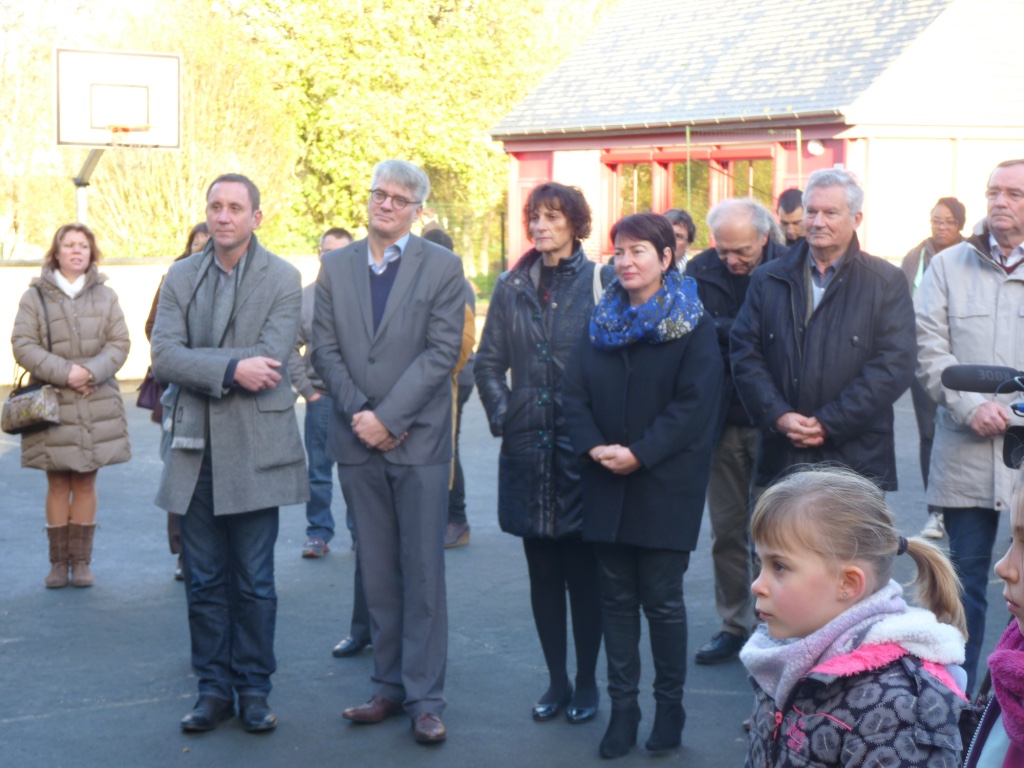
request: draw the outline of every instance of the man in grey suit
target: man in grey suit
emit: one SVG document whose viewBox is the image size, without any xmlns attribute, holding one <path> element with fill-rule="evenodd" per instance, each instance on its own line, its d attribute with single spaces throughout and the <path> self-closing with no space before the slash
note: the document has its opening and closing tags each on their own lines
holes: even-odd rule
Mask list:
<svg viewBox="0 0 1024 768">
<path fill-rule="evenodd" d="M 338 463 L 342 491 L 355 520 L 357 548 L 371 621 L 376 691 L 368 703 L 345 710 L 342 716 L 356 723 L 376 723 L 405 711 L 413 720 L 414 738 L 422 744 L 441 743 L 447 734 L 440 718 L 445 702 L 443 691 L 447 652 L 447 615 L 444 572 L 444 548 L 452 442 L 452 394 L 450 376 L 458 360 L 464 321 L 463 273 L 460 260 L 451 252 L 409 233 L 429 193 L 429 181 L 421 169 L 406 161 L 390 160 L 375 165 L 370 189 L 368 237 L 324 256 L 317 283 L 313 331 L 313 362 L 335 405 L 328 443 L 328 455 Z"/>
<path fill-rule="evenodd" d="M 304 452 L 294 411 L 295 398 L 285 363 L 294 344 L 300 322 L 301 284 L 298 270 L 261 247 L 253 233 L 260 223 L 259 192 L 251 180 L 237 173 L 217 177 L 207 191 L 207 221 L 212 238 L 204 250 L 172 265 L 161 290 L 151 343 L 153 375 L 170 386 L 164 396 L 163 472 L 155 503 L 180 516 L 186 572 L 192 663 L 198 678 L 199 701 L 180 723 L 184 731 L 207 731 L 234 714 L 235 693 L 244 729 L 251 732 L 272 730 L 278 721 L 266 702 L 275 668 L 274 639 L 276 616 L 273 551 L 278 531 L 278 506 L 300 503 L 309 498 Z"/>
</svg>

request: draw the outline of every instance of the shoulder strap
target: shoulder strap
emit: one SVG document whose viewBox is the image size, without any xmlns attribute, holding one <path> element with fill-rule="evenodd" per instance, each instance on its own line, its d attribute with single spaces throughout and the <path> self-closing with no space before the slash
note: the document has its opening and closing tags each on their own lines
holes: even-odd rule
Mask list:
<svg viewBox="0 0 1024 768">
<path fill-rule="evenodd" d="M 599 303 L 603 294 L 603 287 L 601 279 L 601 264 L 598 262 L 592 262 L 593 266 L 593 295 L 595 307 Z"/>
<path fill-rule="evenodd" d="M 40 299 L 46 324 L 47 331 L 48 351 L 52 352 L 52 336 L 50 326 L 50 322 L 45 297 L 41 289 L 37 284 L 36 289 Z"/>
</svg>

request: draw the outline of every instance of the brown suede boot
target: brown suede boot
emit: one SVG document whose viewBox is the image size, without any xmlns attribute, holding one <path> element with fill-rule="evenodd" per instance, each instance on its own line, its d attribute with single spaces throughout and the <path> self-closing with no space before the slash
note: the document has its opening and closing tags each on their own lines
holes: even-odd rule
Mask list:
<svg viewBox="0 0 1024 768">
<path fill-rule="evenodd" d="M 76 587 L 89 587 L 93 585 L 94 579 L 89 567 L 93 546 L 95 524 L 78 524 L 71 522 L 69 526 L 69 552 L 71 564 L 71 584 Z"/>
<path fill-rule="evenodd" d="M 68 525 L 62 526 L 45 526 L 49 541 L 49 557 L 52 567 L 44 582 L 47 588 L 60 588 L 68 586 L 69 554 L 69 532 Z"/>
</svg>

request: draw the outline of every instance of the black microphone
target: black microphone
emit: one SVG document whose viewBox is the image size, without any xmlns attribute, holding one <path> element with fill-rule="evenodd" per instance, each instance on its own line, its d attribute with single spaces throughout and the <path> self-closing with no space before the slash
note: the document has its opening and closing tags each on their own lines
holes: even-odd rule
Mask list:
<svg viewBox="0 0 1024 768">
<path fill-rule="evenodd" d="M 1024 391 L 1024 372 L 1004 366 L 968 365 L 952 365 L 943 370 L 941 377 L 942 383 L 947 389 L 980 393 L 1003 393 Z"/>
</svg>

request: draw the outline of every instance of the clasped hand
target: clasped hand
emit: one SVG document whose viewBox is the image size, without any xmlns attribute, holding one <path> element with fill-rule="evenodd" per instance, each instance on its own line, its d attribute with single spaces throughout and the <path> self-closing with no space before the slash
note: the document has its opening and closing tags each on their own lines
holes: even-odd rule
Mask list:
<svg viewBox="0 0 1024 768">
<path fill-rule="evenodd" d="M 615 444 L 613 445 L 600 445 L 590 449 L 589 454 L 594 461 L 615 474 L 626 475 L 631 473 L 638 469 L 641 465 L 629 448 Z"/>
<path fill-rule="evenodd" d="M 398 437 L 392 436 L 388 429 L 380 421 L 373 411 L 359 411 L 352 417 L 351 426 L 353 432 L 365 447 L 386 452 L 398 447 L 408 436 L 407 432 Z"/>
<path fill-rule="evenodd" d="M 778 418 L 775 425 L 777 431 L 785 435 L 796 448 L 807 448 L 820 446 L 824 443 L 826 435 L 824 428 L 816 417 L 803 415 L 795 412 L 787 412 Z"/>
<path fill-rule="evenodd" d="M 67 381 L 67 386 L 73 390 L 83 395 L 88 395 L 94 393 L 98 388 L 94 385 L 89 383 L 92 376 L 88 369 L 73 363 Z"/>
</svg>

